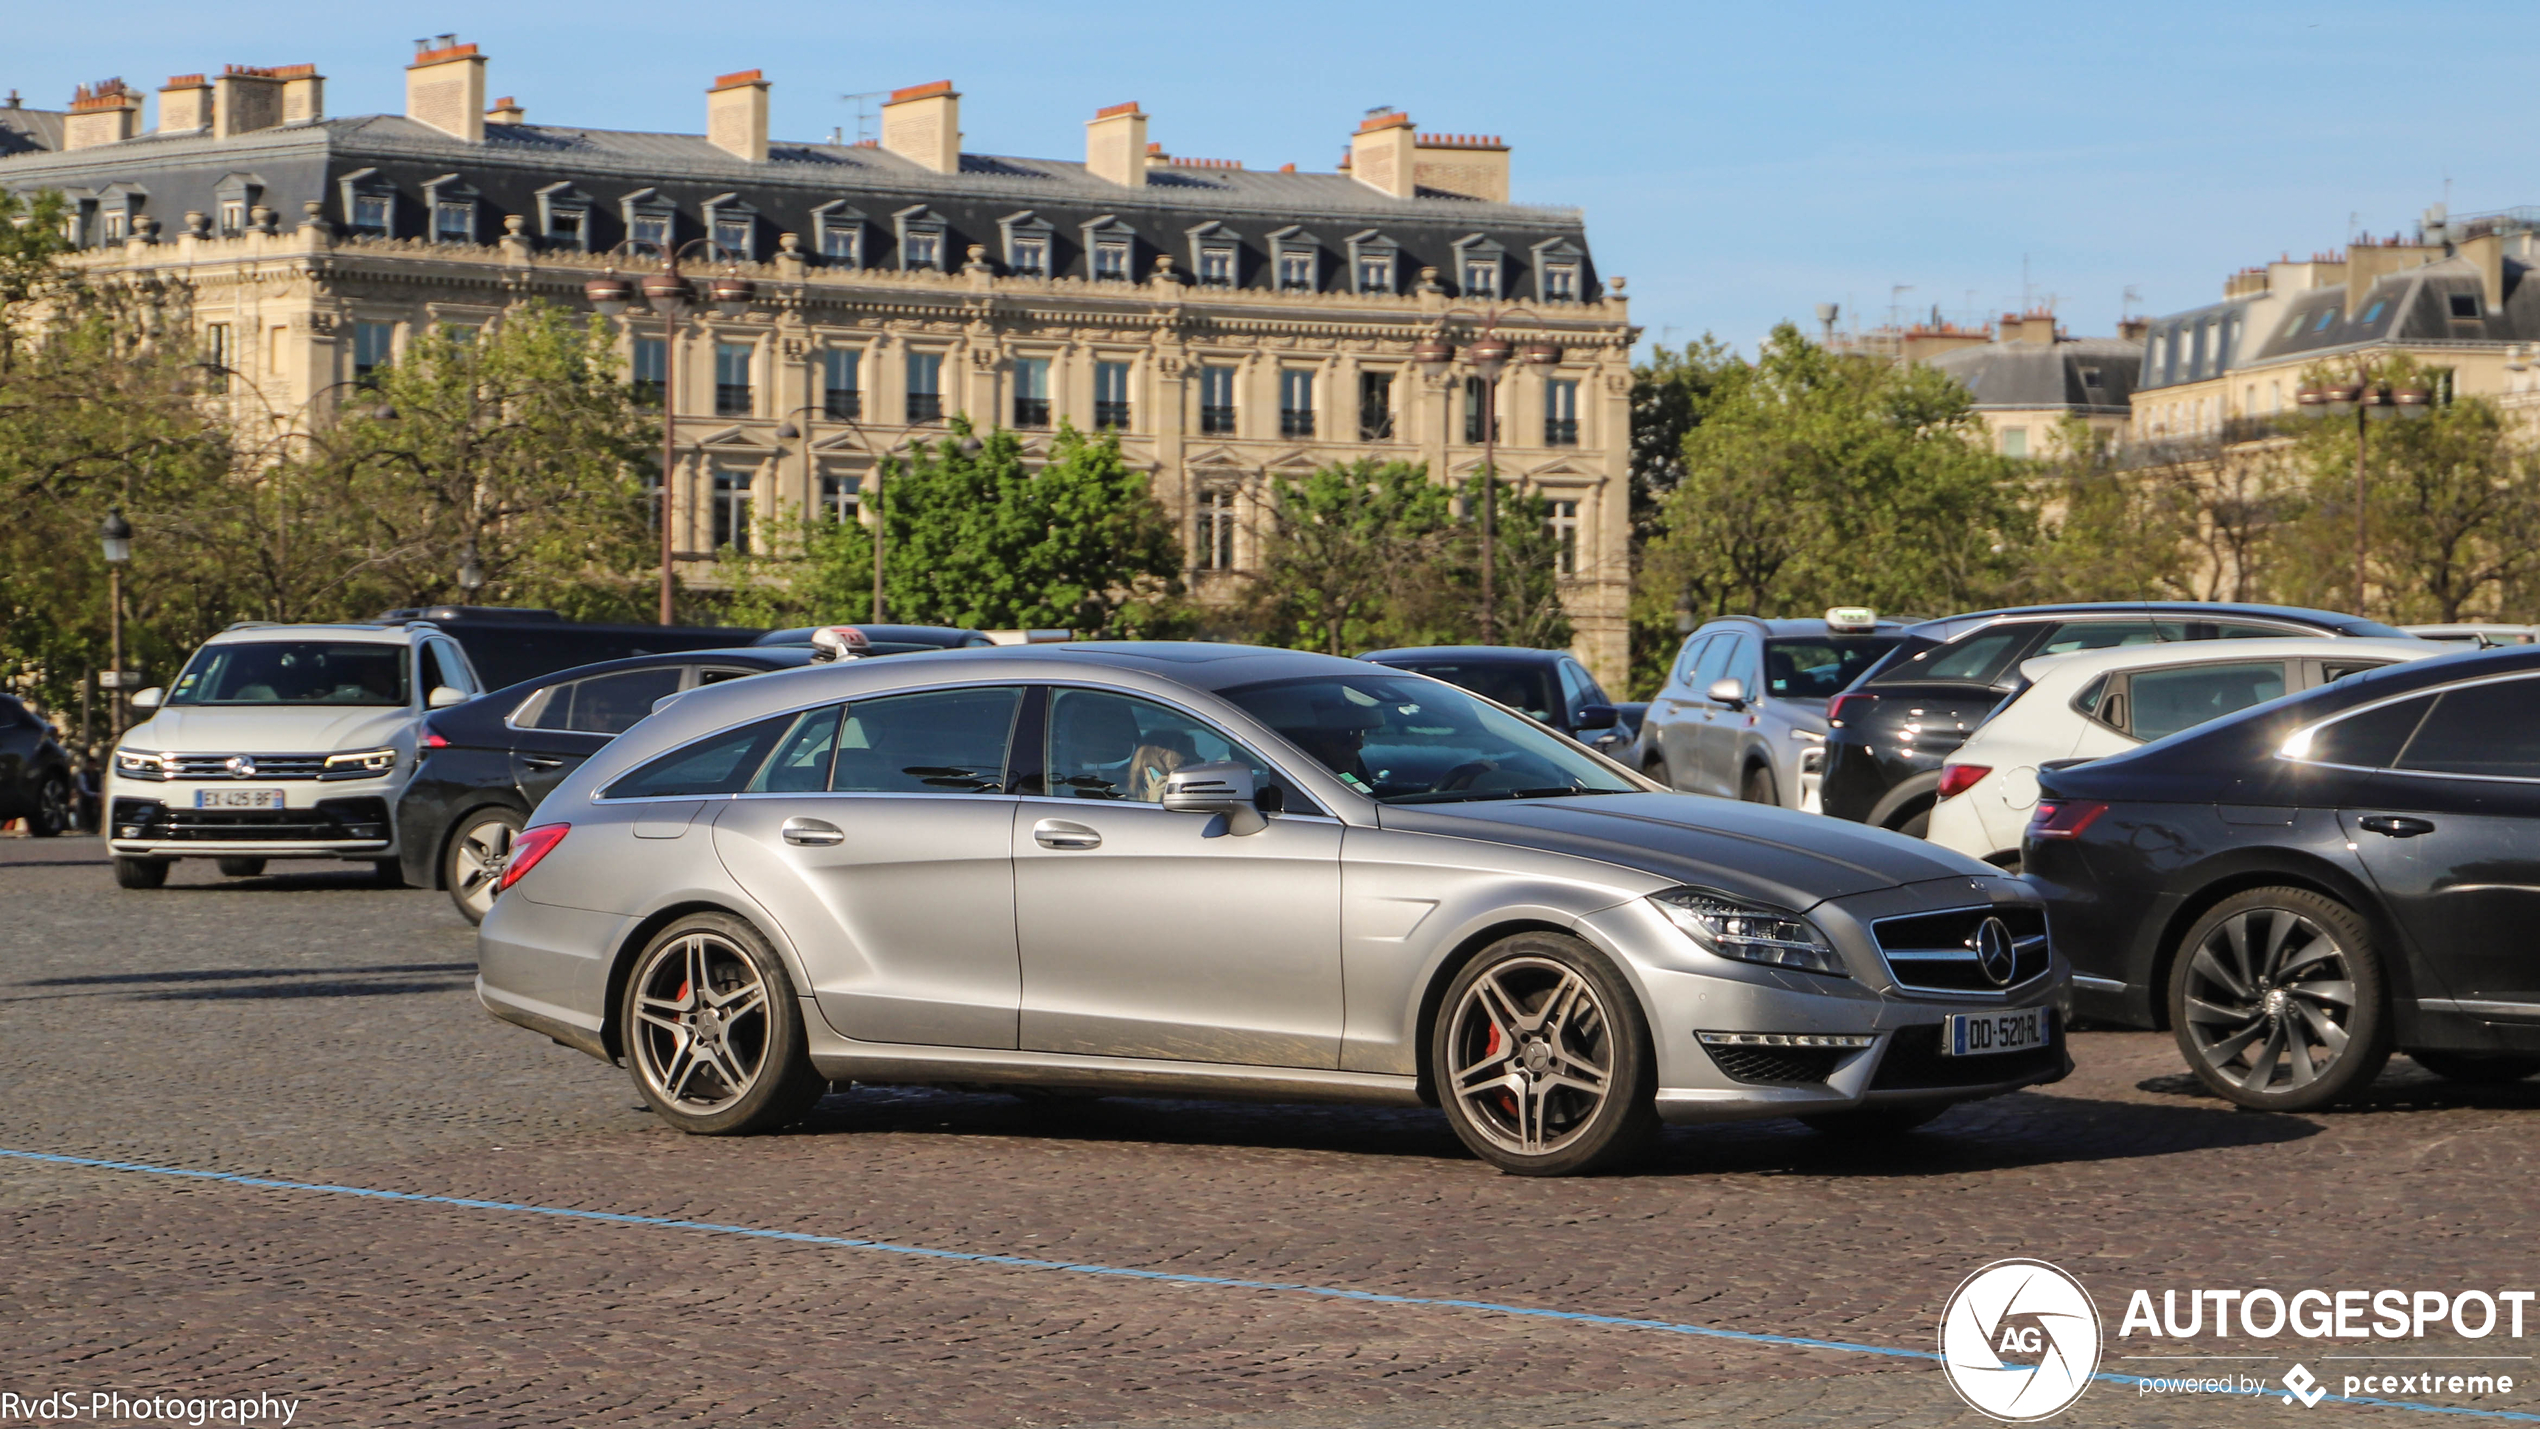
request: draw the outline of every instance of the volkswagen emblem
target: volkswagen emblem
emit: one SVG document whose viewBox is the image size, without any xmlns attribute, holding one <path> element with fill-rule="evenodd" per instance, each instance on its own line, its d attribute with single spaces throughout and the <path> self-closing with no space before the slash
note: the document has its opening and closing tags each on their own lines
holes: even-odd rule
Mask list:
<svg viewBox="0 0 2540 1429">
<path fill-rule="evenodd" d="M 256 765 L 253 756 L 241 754 L 231 756 L 224 761 L 224 768 L 231 778 L 245 780 L 256 776 Z"/>
<path fill-rule="evenodd" d="M 2007 987 L 2013 980 L 2016 970 L 2016 950 L 2014 940 L 2006 924 L 1997 917 L 1986 917 L 1966 945 L 1976 953 L 1979 966 L 1987 980 L 1997 987 Z"/>
</svg>

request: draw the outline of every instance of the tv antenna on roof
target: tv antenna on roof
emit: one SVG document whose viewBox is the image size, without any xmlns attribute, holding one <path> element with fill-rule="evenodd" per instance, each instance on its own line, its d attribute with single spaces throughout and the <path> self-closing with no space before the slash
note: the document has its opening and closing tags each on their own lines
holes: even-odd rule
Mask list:
<svg viewBox="0 0 2540 1429">
<path fill-rule="evenodd" d="M 891 91 L 875 91 L 848 94 L 840 96 L 841 101 L 856 105 L 857 141 L 860 144 L 874 137 L 870 132 L 873 113 L 865 101 L 887 98 Z"/>
</svg>

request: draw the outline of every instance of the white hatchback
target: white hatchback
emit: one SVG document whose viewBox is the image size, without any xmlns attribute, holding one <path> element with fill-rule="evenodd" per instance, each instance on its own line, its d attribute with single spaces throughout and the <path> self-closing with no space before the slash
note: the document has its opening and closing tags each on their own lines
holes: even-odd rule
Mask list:
<svg viewBox="0 0 2540 1429">
<path fill-rule="evenodd" d="M 2245 708 L 2390 663 L 2454 653 L 2457 647 L 2426 640 L 2346 639 L 2331 642 L 2293 637 L 2133 645 L 2032 659 L 2020 666 L 2025 688 L 2009 698 L 1949 757 L 1926 837 L 1960 852 L 2017 872 L 2023 832 L 2039 796 L 2037 769 L 2044 762 L 2085 760 L 2117 754 Z"/>
<path fill-rule="evenodd" d="M 291 625 L 252 622 L 225 629 L 196 651 L 170 688 L 141 690 L 132 705 L 151 716 L 123 734 L 106 777 L 107 835 L 121 887 L 158 888 L 177 857 L 214 857 L 225 875 L 253 876 L 271 859 L 322 858 L 370 861 L 382 882 L 400 881 L 395 813 L 399 793 L 416 768 L 418 727 L 429 709 L 460 703 L 480 692 L 480 681 L 457 642 L 429 624 Z"/>
</svg>

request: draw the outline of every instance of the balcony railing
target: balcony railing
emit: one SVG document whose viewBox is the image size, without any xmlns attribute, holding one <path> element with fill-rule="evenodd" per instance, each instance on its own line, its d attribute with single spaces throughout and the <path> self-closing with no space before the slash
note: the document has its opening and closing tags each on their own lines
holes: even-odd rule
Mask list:
<svg viewBox="0 0 2540 1429">
<path fill-rule="evenodd" d="M 1280 432 L 1283 437 L 1312 437 L 1315 431 L 1314 413 L 1309 409 L 1282 409 L 1280 416 Z"/>
<path fill-rule="evenodd" d="M 929 423 L 941 420 L 943 416 L 942 396 L 937 393 L 909 393 L 906 397 L 906 421 L 911 424 Z"/>
<path fill-rule="evenodd" d="M 718 383 L 716 391 L 716 416 L 748 416 L 753 412 L 752 387 L 745 383 Z"/>
<path fill-rule="evenodd" d="M 1545 445 L 1551 447 L 1574 446 L 1578 444 L 1578 424 L 1576 418 L 1547 418 L 1545 425 Z"/>
<path fill-rule="evenodd" d="M 1236 430 L 1236 409 L 1232 406 L 1203 405 L 1200 410 L 1200 429 L 1203 434 L 1232 435 Z"/>
<path fill-rule="evenodd" d="M 1097 401 L 1094 405 L 1094 422 L 1097 430 L 1112 429 L 1126 430 L 1130 424 L 1130 403 L 1123 401 Z"/>
<path fill-rule="evenodd" d="M 857 420 L 862 416 L 860 391 L 853 389 L 832 389 L 825 389 L 823 412 L 827 418 L 842 420 Z"/>
<path fill-rule="evenodd" d="M 1394 433 L 1393 417 L 1389 410 L 1378 409 L 1374 410 L 1362 410 L 1359 423 L 1359 440 L 1367 442 L 1383 442 L 1392 440 Z"/>
<path fill-rule="evenodd" d="M 1050 399 L 1018 397 L 1014 401 L 1013 425 L 1020 429 L 1047 428 L 1051 423 Z"/>
</svg>

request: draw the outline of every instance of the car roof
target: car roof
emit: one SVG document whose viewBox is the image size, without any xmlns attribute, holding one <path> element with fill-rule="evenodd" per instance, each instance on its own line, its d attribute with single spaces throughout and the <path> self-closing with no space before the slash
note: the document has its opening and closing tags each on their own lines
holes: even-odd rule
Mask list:
<svg viewBox="0 0 2540 1429">
<path fill-rule="evenodd" d="M 2309 658 L 2338 659 L 2384 654 L 2395 660 L 2427 659 L 2464 653 L 2438 642 L 2415 639 L 2356 638 L 2325 647 L 2317 637 L 2278 637 L 2258 639 L 2179 641 L 2124 646 L 2033 657 L 2021 663 L 2020 674 L 2033 685 L 2073 686 L 2109 671 L 2155 669 L 2230 661 L 2234 659 Z"/>
<path fill-rule="evenodd" d="M 841 622 L 862 632 L 872 641 L 931 645 L 940 648 L 962 648 L 964 642 L 974 637 L 986 639 L 985 633 L 971 628 L 923 625 Z M 753 646 L 781 646 L 810 643 L 813 633 L 831 626 L 801 626 L 767 631 L 752 642 Z"/>
<path fill-rule="evenodd" d="M 1686 638 L 1691 638 L 1716 629 L 1733 628 L 1759 630 L 1769 638 L 1825 636 L 1899 635 L 1909 628 L 1909 622 L 1887 618 L 1876 619 L 1871 630 L 1834 630 L 1821 618 L 1769 618 L 1746 615 L 1712 617 L 1695 628 Z"/>
<path fill-rule="evenodd" d="M 1448 645 L 1425 647 L 1407 647 L 1366 652 L 1358 660 L 1388 665 L 1430 660 L 1521 665 L 1548 664 L 1573 657 L 1567 649 L 1470 645 Z"/>
<path fill-rule="evenodd" d="M 2330 630 L 2387 638 L 2397 633 L 2394 627 L 2360 617 L 2319 609 L 2247 603 L 2174 601 L 2142 601 L 2138 602 L 2080 602 L 1991 609 L 1936 618 L 1913 625 L 1908 633 L 1945 641 L 1980 626 L 2000 621 L 2050 617 L 2119 618 L 2159 615 L 2209 619 L 2239 617 L 2275 619 Z"/>
<path fill-rule="evenodd" d="M 535 690 L 577 679 L 614 672 L 679 666 L 704 661 L 720 661 L 735 664 L 759 666 L 763 670 L 787 669 L 816 663 L 819 655 L 809 647 L 735 647 L 655 652 L 636 656 L 616 658 L 545 673 L 487 693 L 486 699 L 516 692 L 525 695 Z"/>
<path fill-rule="evenodd" d="M 385 625 L 373 622 L 313 623 L 275 623 L 255 622 L 234 625 L 209 637 L 205 644 L 252 643 L 267 641 L 319 638 L 355 642 L 404 645 L 431 631 L 419 631 L 402 624 Z"/>
</svg>

